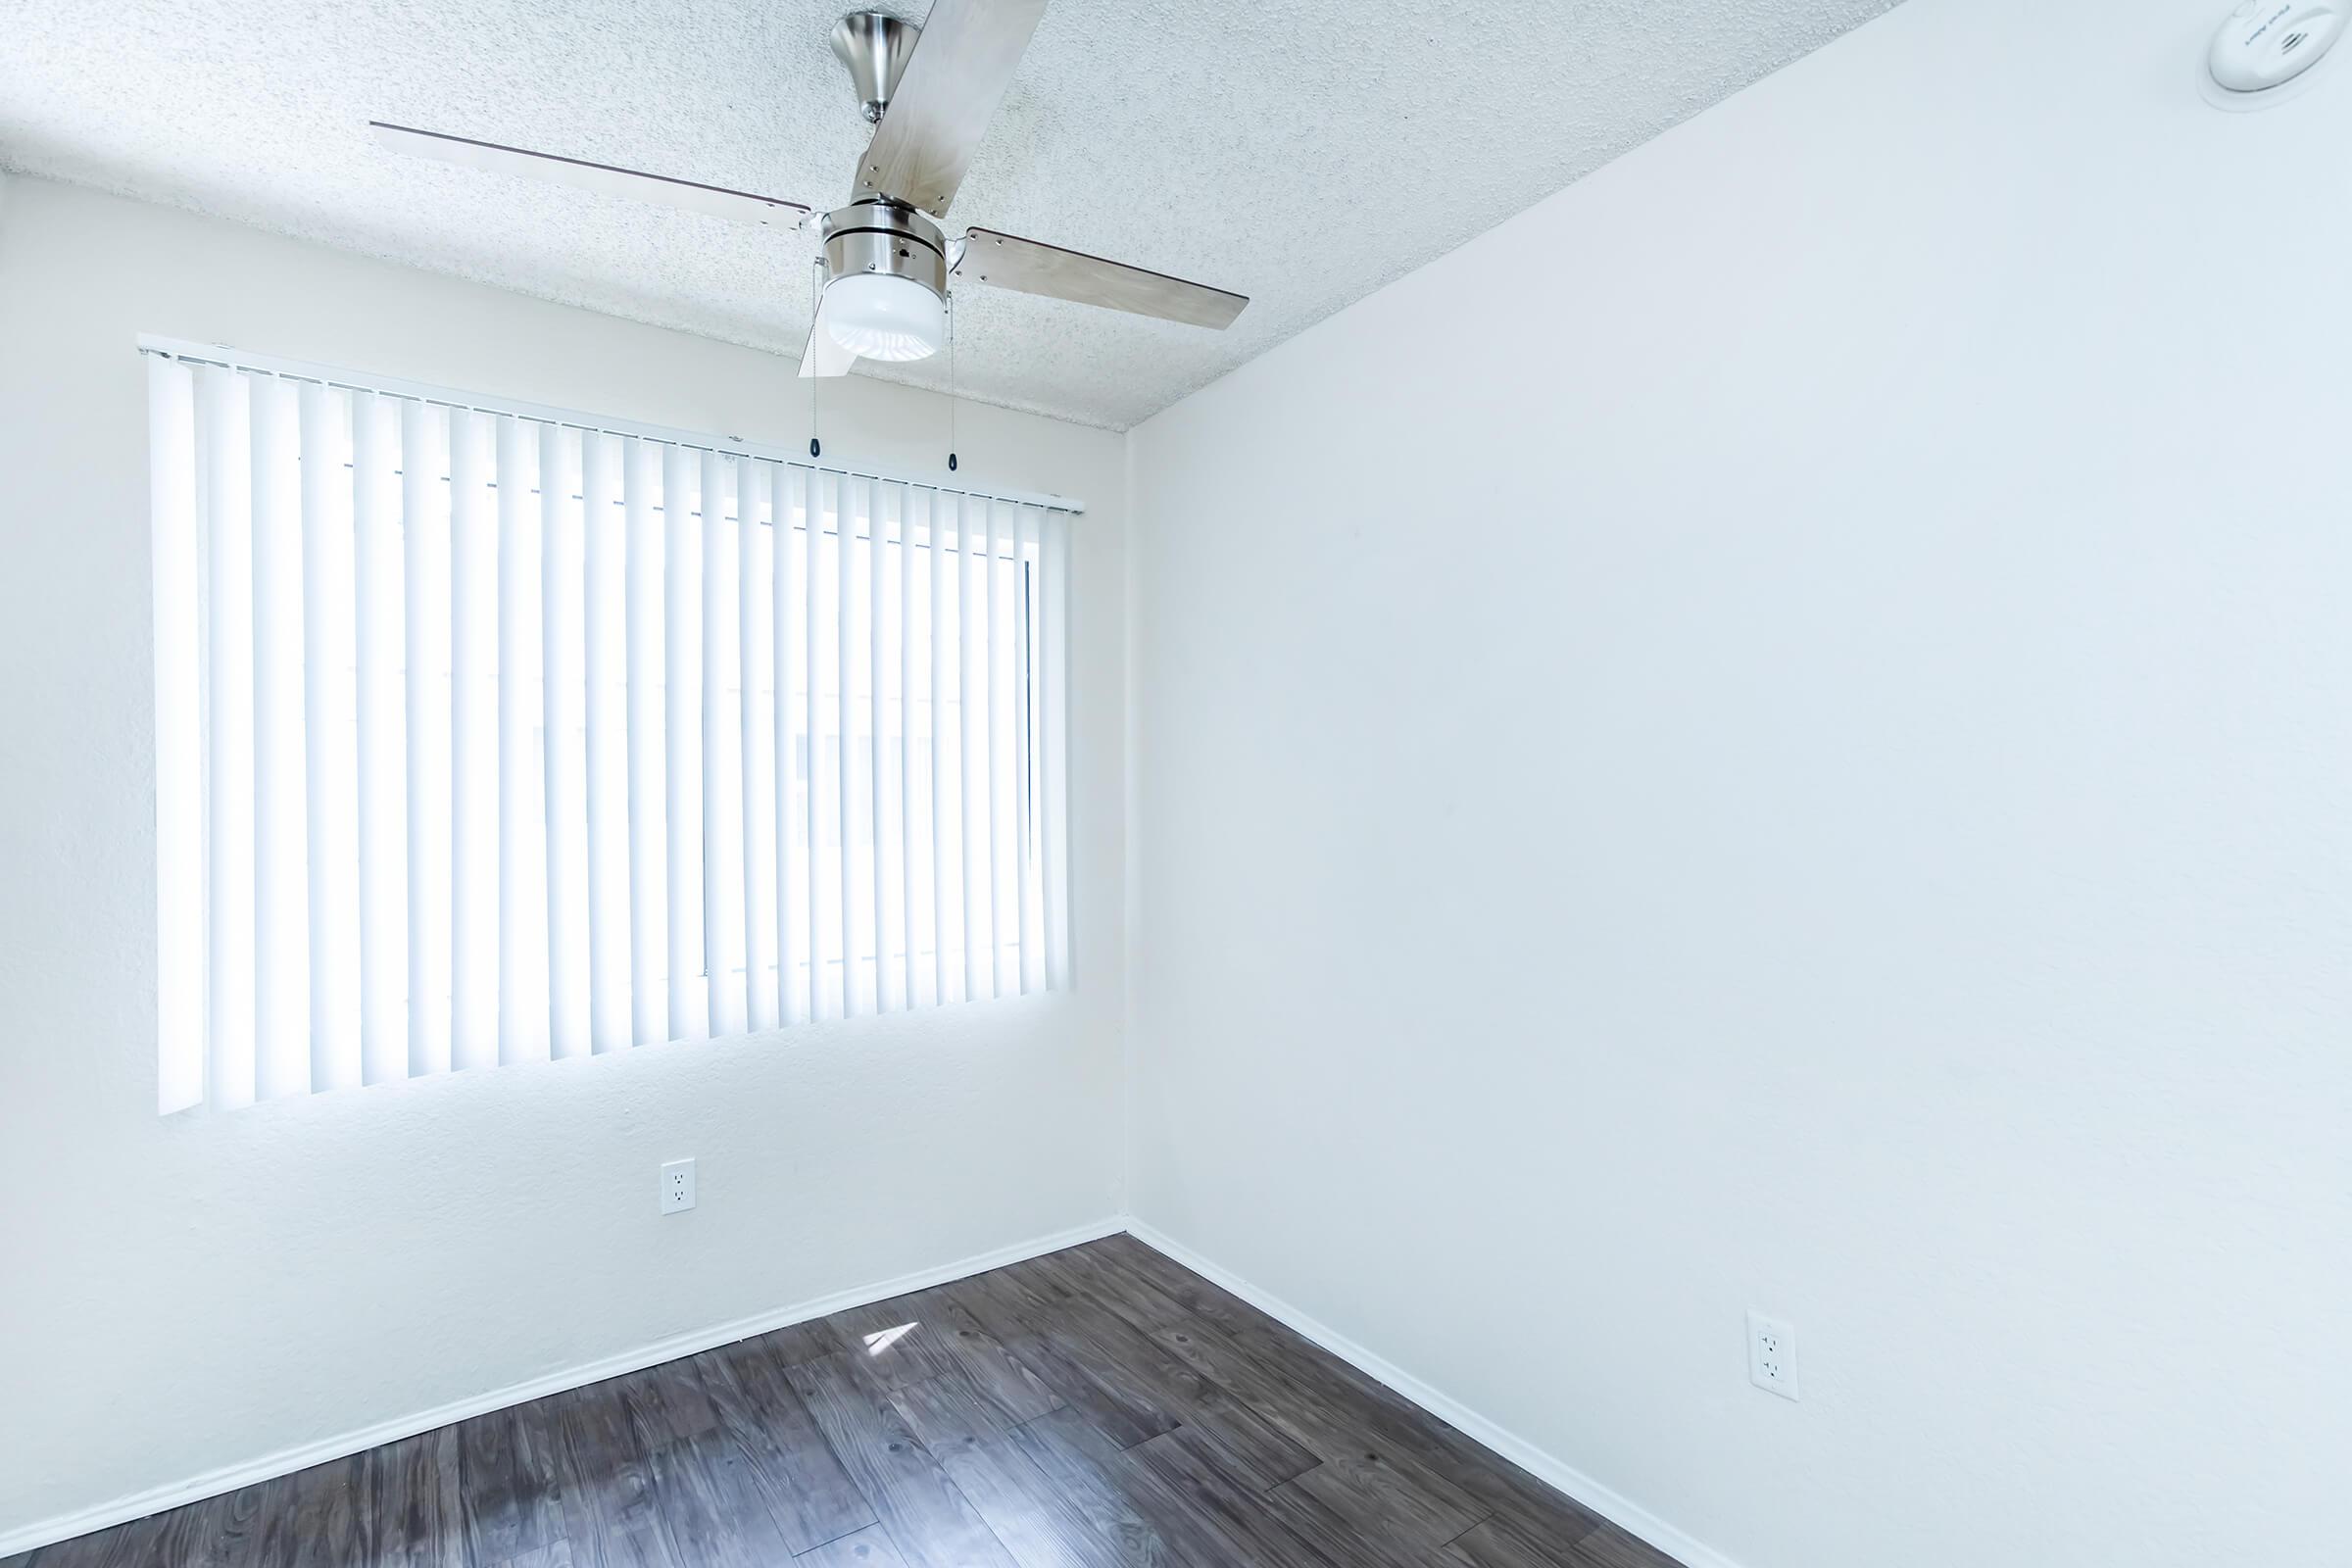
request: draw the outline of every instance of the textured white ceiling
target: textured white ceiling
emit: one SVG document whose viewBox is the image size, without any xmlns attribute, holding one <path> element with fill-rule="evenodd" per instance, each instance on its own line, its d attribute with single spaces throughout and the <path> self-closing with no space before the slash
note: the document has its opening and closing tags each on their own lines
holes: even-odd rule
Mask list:
<svg viewBox="0 0 2352 1568">
<path fill-rule="evenodd" d="M 966 396 L 1121 429 L 1891 4 L 1884 0 L 1054 0 L 950 216 L 1224 286 L 1253 297 L 1235 328 L 1217 333 L 982 288 L 958 290 L 957 378 Z M 848 0 L 6 0 L 0 9 L 0 166 L 194 208 L 313 240 L 797 357 L 808 315 L 810 240 L 550 185 L 398 157 L 377 148 L 363 126 L 374 118 L 831 206 L 844 199 L 866 131 L 825 35 Z M 946 356 L 880 373 L 944 388 Z"/>
</svg>

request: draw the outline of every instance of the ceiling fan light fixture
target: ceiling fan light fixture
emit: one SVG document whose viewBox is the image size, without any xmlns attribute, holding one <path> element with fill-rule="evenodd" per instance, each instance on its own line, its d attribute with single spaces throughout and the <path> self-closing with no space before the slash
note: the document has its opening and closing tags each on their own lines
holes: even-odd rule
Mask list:
<svg viewBox="0 0 2352 1568">
<path fill-rule="evenodd" d="M 839 276 L 827 288 L 823 305 L 823 317 L 835 341 L 860 358 L 902 364 L 930 357 L 945 345 L 948 314 L 943 297 L 919 281 L 903 275 L 875 272 Z"/>
</svg>

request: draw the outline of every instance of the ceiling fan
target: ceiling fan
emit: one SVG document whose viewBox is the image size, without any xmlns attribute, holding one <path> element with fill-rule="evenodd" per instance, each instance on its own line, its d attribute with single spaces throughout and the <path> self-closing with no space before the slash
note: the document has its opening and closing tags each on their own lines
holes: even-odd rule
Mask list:
<svg viewBox="0 0 2352 1568">
<path fill-rule="evenodd" d="M 1218 329 L 1228 326 L 1248 303 L 1246 296 L 978 226 L 953 239 L 939 225 L 1041 17 L 1047 0 L 935 0 L 922 26 L 877 11 L 851 12 L 832 29 L 831 47 L 850 74 L 873 137 L 857 164 L 850 202 L 822 215 L 797 202 L 443 133 L 370 121 L 370 128 L 385 147 L 466 166 L 536 177 L 769 226 L 818 232 L 823 287 L 802 361 L 802 376 L 845 375 L 859 358 L 890 362 L 916 361 L 938 352 L 948 336 L 947 299 L 953 282 L 979 283 Z"/>
</svg>

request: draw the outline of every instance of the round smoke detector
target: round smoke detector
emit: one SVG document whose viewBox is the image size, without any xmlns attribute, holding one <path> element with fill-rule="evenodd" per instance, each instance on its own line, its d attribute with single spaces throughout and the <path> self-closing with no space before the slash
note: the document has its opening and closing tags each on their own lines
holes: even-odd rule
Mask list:
<svg viewBox="0 0 2352 1568">
<path fill-rule="evenodd" d="M 2349 0 L 2241 0 L 2213 38 L 2199 80 L 2205 97 L 2218 108 L 2241 111 L 2269 108 L 2302 94 L 2314 83 L 2317 67 L 2342 34 Z"/>
</svg>

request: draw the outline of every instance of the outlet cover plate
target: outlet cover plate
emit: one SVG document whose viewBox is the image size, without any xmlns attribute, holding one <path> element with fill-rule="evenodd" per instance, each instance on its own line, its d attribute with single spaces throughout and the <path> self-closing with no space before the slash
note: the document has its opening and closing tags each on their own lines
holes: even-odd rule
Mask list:
<svg viewBox="0 0 2352 1568">
<path fill-rule="evenodd" d="M 696 1206 L 696 1167 L 692 1157 L 665 1163 L 661 1167 L 660 1211 L 665 1215 L 692 1209 Z"/>
<path fill-rule="evenodd" d="M 1752 1309 L 1746 1315 L 1750 1380 L 1757 1387 L 1794 1401 L 1799 1397 L 1796 1334 L 1792 1325 Z"/>
</svg>

